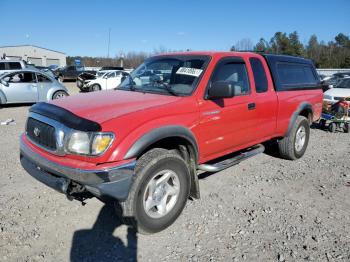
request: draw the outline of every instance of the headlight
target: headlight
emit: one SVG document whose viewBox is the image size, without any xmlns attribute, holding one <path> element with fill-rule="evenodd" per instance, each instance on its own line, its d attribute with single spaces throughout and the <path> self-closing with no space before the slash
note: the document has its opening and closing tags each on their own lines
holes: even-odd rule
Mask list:
<svg viewBox="0 0 350 262">
<path fill-rule="evenodd" d="M 67 151 L 70 153 L 76 154 L 96 156 L 101 154 L 105 152 L 111 144 L 113 140 L 114 136 L 112 133 L 89 133 L 78 131 L 74 131 L 71 135 L 68 141 L 67 146 Z"/>
</svg>

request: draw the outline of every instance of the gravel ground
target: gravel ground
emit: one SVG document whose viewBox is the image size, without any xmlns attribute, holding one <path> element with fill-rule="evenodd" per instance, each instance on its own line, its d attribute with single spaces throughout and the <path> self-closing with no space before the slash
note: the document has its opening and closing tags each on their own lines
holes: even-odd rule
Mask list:
<svg viewBox="0 0 350 262">
<path fill-rule="evenodd" d="M 254 261 L 350 261 L 350 136 L 341 132 L 332 133 L 312 128 L 309 147 L 304 157 L 297 161 L 287 161 L 263 154 L 221 172 L 210 175 L 204 174 L 200 176 L 201 199 L 188 202 L 182 214 L 173 225 L 163 232 L 149 236 L 139 235 L 119 222 L 109 206 L 104 205 L 95 199 L 88 200 L 86 207 L 75 201 L 68 201 L 65 197 L 31 178 L 20 166 L 18 138 L 24 127 L 28 106 L 13 106 L 0 109 L 0 121 L 10 118 L 16 119 L 16 125 L 0 126 L 0 143 L 1 147 L 0 172 L 0 261 L 135 261 Z M 73 83 L 67 83 L 72 93 L 77 93 Z"/>
</svg>

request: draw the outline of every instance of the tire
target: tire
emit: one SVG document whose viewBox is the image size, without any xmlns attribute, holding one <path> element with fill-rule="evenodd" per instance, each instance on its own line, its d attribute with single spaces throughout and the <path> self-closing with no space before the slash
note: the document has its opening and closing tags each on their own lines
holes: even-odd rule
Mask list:
<svg viewBox="0 0 350 262">
<path fill-rule="evenodd" d="M 289 135 L 278 141 L 278 145 L 280 156 L 285 159 L 291 160 L 295 160 L 301 158 L 304 154 L 308 145 L 309 140 L 310 130 L 309 122 L 306 118 L 302 116 L 298 116 L 293 127 L 290 132 Z"/>
<path fill-rule="evenodd" d="M 343 128 L 345 133 L 350 133 L 350 124 L 349 123 L 345 123 Z"/>
<path fill-rule="evenodd" d="M 319 122 L 319 128 L 321 129 L 325 129 L 326 127 L 326 120 L 325 119 L 321 119 Z"/>
<path fill-rule="evenodd" d="M 97 91 L 101 91 L 101 86 L 99 84 L 95 84 L 91 86 L 89 90 L 91 92 Z"/>
<path fill-rule="evenodd" d="M 54 100 L 66 97 L 67 95 L 68 97 L 68 93 L 67 93 L 64 91 L 57 91 L 53 94 L 52 99 L 53 100 Z"/>
<path fill-rule="evenodd" d="M 335 132 L 337 127 L 336 123 L 333 122 L 329 124 L 328 129 L 329 131 L 333 133 L 334 132 Z"/>
<path fill-rule="evenodd" d="M 134 226 L 139 233 L 146 234 L 156 233 L 163 230 L 172 224 L 181 213 L 186 203 L 189 196 L 190 186 L 190 172 L 187 163 L 174 151 L 170 151 L 159 148 L 155 148 L 144 154 L 137 162 L 135 170 L 136 176 L 126 201 L 115 204 L 117 214 L 126 224 Z M 169 179 L 165 179 L 169 176 Z"/>
</svg>

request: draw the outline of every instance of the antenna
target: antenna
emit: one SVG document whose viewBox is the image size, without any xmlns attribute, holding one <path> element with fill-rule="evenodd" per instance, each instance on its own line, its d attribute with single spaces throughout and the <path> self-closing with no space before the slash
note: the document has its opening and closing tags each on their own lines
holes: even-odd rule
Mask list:
<svg viewBox="0 0 350 262">
<path fill-rule="evenodd" d="M 110 43 L 110 38 L 111 28 L 109 28 L 108 42 L 108 49 L 107 54 L 107 58 L 109 58 Z"/>
</svg>

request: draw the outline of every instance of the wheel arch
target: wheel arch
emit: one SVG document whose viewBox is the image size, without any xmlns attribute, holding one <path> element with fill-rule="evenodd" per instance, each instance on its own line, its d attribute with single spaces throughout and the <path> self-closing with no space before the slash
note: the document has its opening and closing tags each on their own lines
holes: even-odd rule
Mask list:
<svg viewBox="0 0 350 262">
<path fill-rule="evenodd" d="M 48 90 L 47 95 L 46 97 L 47 101 L 53 100 L 53 97 L 56 92 L 61 91 L 62 91 L 68 94 L 69 93 L 65 90 L 61 88 L 52 88 Z"/>
<path fill-rule="evenodd" d="M 304 103 L 301 103 L 292 115 L 289 123 L 288 128 L 286 135 L 287 136 L 289 135 L 293 127 L 298 116 L 303 116 L 307 118 L 309 122 L 310 126 L 313 120 L 313 111 L 312 106 L 311 104 L 307 102 L 302 102 Z"/>
<path fill-rule="evenodd" d="M 147 133 L 138 139 L 129 149 L 125 155 L 124 159 L 134 158 L 138 158 L 150 149 L 159 147 L 171 150 L 172 149 L 176 149 L 189 165 L 191 177 L 190 193 L 191 197 L 196 198 L 200 198 L 199 185 L 197 173 L 197 167 L 199 155 L 198 150 L 198 145 L 196 139 L 194 135 L 188 128 L 181 126 L 171 125 L 173 126 L 168 126 L 157 128 Z"/>
</svg>

